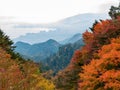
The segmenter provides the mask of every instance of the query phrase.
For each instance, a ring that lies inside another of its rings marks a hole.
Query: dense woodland
[[[75,52],[71,60],[69,65],[64,69],[60,71],[53,77],[52,77],[45,79],[43,72],[42,74],[40,68],[38,64],[33,62],[33,61],[28,60],[24,60],[19,54],[13,52],[15,47],[12,46],[13,42],[8,38],[10,37],[6,36],[0,29],[0,90],[119,90],[120,88],[120,6],[116,7],[112,6],[110,10],[109,14],[112,18],[108,20],[104,20],[96,21],[90,29],[91,31],[87,30],[83,33],[83,37],[84,45],[83,47],[75,51]],[[49,75],[51,73],[47,73],[49,77]],[[68,51],[70,50],[69,48]]]

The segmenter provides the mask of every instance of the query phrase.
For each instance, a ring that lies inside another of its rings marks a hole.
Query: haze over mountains
[[[82,33],[87,29],[92,26],[92,23],[96,20],[109,18],[108,15],[104,14],[96,14],[88,13],[86,14],[82,14],[67,18],[62,20],[55,23],[47,24],[39,24],[21,23],[10,22],[6,23],[0,23],[4,29],[3,30],[7,29],[16,31],[15,33],[19,31],[19,32],[23,33],[25,30],[25,32],[30,31],[35,31],[35,33],[28,33],[17,38],[13,39],[15,43],[16,48],[15,51],[19,53],[25,58],[29,58],[35,61],[35,62],[39,62],[40,60],[44,60],[50,64],[48,65],[54,65],[55,62],[59,63],[59,61],[55,61],[59,58],[59,60],[62,60],[63,64],[66,63],[63,67],[57,68],[59,67],[55,67],[56,70],[59,70],[65,67],[69,62],[75,50],[80,48],[83,44],[82,37]],[[69,49],[72,52],[68,53]],[[38,29],[41,29],[39,30],[40,32],[38,32]],[[65,54],[63,54],[59,53],[61,52]],[[63,51],[66,50],[68,51]],[[67,55],[67,59],[66,57]],[[43,30],[41,31],[40,30]]]
[[[81,14],[71,17],[64,19],[55,23],[45,24],[35,24],[15,22],[13,24],[12,19],[10,22],[4,23],[6,22],[2,23],[2,21],[0,24],[2,29],[6,31],[7,30],[11,31],[10,30],[15,32],[16,33],[15,37],[17,34],[19,37],[14,39],[13,38],[14,42],[20,41],[25,42],[32,44],[42,42],[44,42],[50,39],[53,39],[59,42],[71,37],[72,36],[77,33],[82,33],[87,29],[92,26],[92,23],[96,20],[109,18],[110,17],[106,14],[99,14],[87,13],[85,14]],[[9,33],[11,34],[7,34],[10,35],[14,33]],[[21,36],[18,35],[22,34]],[[30,31],[29,32],[29,33],[26,32]],[[35,33],[32,33],[33,32]]]
[[[87,29],[92,26],[92,24],[97,18],[97,20],[100,19],[104,19],[108,18],[108,16],[104,14],[81,14],[79,15],[78,15],[71,17],[65,19],[55,23],[49,24],[44,24],[38,25],[35,27],[47,28],[49,29],[50,27],[51,30],[47,32],[46,31],[42,31],[38,33],[27,33],[26,35],[18,37],[19,38],[14,39],[15,43],[17,41],[22,41],[30,43],[36,43],[45,41],[49,39],[53,39],[59,42],[59,41],[63,41],[63,40],[72,36],[77,33],[82,33]],[[27,28],[24,25],[18,25],[15,27],[22,28],[24,28],[22,29]],[[29,25],[27,26],[32,28],[32,26]]]
[[[44,42],[40,43],[32,44],[31,46],[31,44],[19,41],[14,44],[15,47],[16,45],[15,51],[19,53],[25,58],[31,59],[35,61],[36,62],[38,62],[45,59],[46,58],[58,52],[59,47],[61,47],[65,45],[67,46],[67,44],[73,44],[77,42],[79,42],[78,44],[74,44],[78,46],[83,44],[82,37],[83,36],[79,33],[77,34],[76,34],[70,38],[63,40],[65,41],[59,42],[58,42],[52,39],[50,39]]]
[[[49,39],[48,41],[41,43],[39,43],[31,45],[27,43],[22,42],[18,42],[13,46],[18,46],[15,49],[15,51],[21,54],[23,58],[30,59],[31,59],[35,62],[40,63],[42,66],[41,70],[44,72],[44,71],[49,70],[53,70],[53,74],[56,74],[59,70],[63,69],[69,64],[75,50],[80,49],[84,44],[82,37],[83,36],[80,33],[76,34],[70,38],[63,41],[66,41],[62,44],[58,44],[60,43],[52,39]]]
[[[104,14],[94,14],[89,13],[85,14],[82,14],[67,18],[62,20],[55,23],[47,24],[39,24],[21,23],[10,22],[6,23],[0,23],[4,29],[3,30],[7,29],[10,30],[14,30],[15,32],[15,33],[19,31],[21,33],[29,31],[35,31],[35,33],[28,33],[24,35],[20,36],[17,38],[13,39],[15,43],[16,48],[15,51],[21,54],[24,58],[28,58],[33,60],[36,62],[40,62],[42,59],[44,62],[44,64],[46,64],[50,66],[53,71],[53,68],[55,72],[64,68],[68,65],[75,50],[80,48],[80,47],[84,45],[83,41],[82,40],[82,33],[87,29],[92,26],[92,23],[96,20],[109,18],[108,15]],[[63,66],[59,67],[58,68],[59,63]],[[46,69],[46,65],[44,65],[45,67]],[[56,67],[51,67],[54,66]],[[40,31],[41,30],[43,31]],[[39,31],[41,32],[38,32]]]

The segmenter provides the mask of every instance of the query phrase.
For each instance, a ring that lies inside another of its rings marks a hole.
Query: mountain
[[[27,43],[22,42],[18,42],[13,46],[17,46],[16,47],[15,51],[21,54],[23,57],[32,59],[36,62],[38,62],[43,59],[44,59],[49,56],[52,55],[57,52],[60,45],[57,41],[50,39],[48,41],[36,44],[31,45]]]
[[[76,34],[70,38],[64,40],[59,43],[63,44],[74,43],[82,38],[82,34],[78,33]]]
[[[34,44],[33,45],[23,42],[19,41],[18,43],[17,41],[15,45],[16,47],[15,51],[21,54],[24,58],[28,59],[32,59],[37,62],[38,62],[45,59],[50,56],[54,54],[58,51],[59,46],[61,46],[62,48],[62,44],[64,44],[63,47],[66,46],[69,46],[69,43],[71,43],[70,45],[74,44],[73,45],[75,49],[77,45],[77,48],[79,45],[80,42],[82,45],[83,41],[82,40],[82,34],[78,33],[76,34],[70,38],[69,39],[65,39],[64,42],[61,43],[61,45],[56,41],[52,39],[50,39],[47,41],[42,43]],[[78,44],[75,43],[78,42],[79,42]]]
[[[44,60],[41,61],[42,65],[42,70],[44,71],[49,70],[53,70],[53,71],[55,75],[58,71],[63,69],[69,64],[75,50],[80,49],[84,44],[82,39],[79,40],[72,44],[71,43],[64,45],[60,47],[59,48],[58,52],[56,54],[52,55]]]
[[[70,37],[77,33],[82,33],[87,29],[92,26],[92,23],[96,20],[109,18],[107,14],[99,14],[87,13],[85,14],[81,14],[67,18],[54,23],[46,24],[36,24],[22,23],[18,23],[12,24],[12,29],[10,29],[10,26],[7,27],[7,28],[9,27],[9,30],[13,30],[20,31],[22,32],[23,30],[25,31],[29,30],[29,31],[38,29],[41,30],[41,29],[44,30],[39,32],[33,33],[28,33],[25,35],[23,35],[17,38],[13,39],[15,43],[16,42],[20,41],[30,43],[32,44],[46,41],[46,40],[50,39],[50,38],[55,40],[59,42],[65,40],[65,39]],[[10,24],[6,24],[8,25]]]
[[[15,46],[16,46],[15,51],[16,51],[22,54],[23,55],[27,55],[28,51],[29,48],[30,50],[31,45],[27,43],[21,42],[20,41],[16,43]]]

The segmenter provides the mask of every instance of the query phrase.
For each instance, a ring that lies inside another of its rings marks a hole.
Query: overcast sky
[[[88,13],[108,13],[109,9],[111,5],[118,6],[119,0],[0,0],[0,27],[6,34],[10,36],[10,38],[14,38],[18,37],[27,33],[33,33],[38,32],[41,30],[40,28],[16,29],[13,28],[13,25],[9,24],[3,24],[4,21],[6,23],[15,22],[34,23],[32,24],[41,23],[49,23],[58,21],[65,18],[79,14]]]
[[[83,13],[107,13],[111,5],[118,5],[119,0],[0,0],[0,16],[9,17],[13,17],[17,18],[14,20],[18,21],[36,23],[43,23],[54,22],[67,17],[72,16]]]

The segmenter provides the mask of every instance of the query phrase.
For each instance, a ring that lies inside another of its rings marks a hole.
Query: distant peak
[[[45,42],[56,42],[58,41],[52,40],[54,39],[50,39]]]
[[[15,45],[20,44],[25,44],[30,45],[30,44],[25,42],[19,41],[15,43]]]

